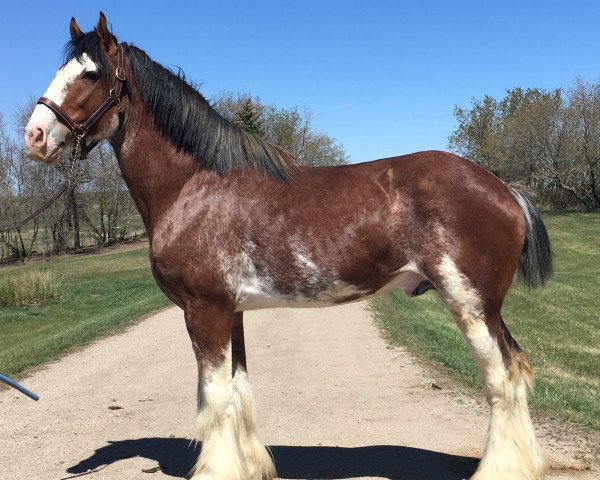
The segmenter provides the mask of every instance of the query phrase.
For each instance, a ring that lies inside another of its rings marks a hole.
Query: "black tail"
[[[521,253],[519,265],[519,275],[522,281],[528,286],[532,288],[542,286],[547,280],[552,272],[552,252],[548,233],[539,213],[528,196],[517,187],[511,185],[511,193],[520,206],[525,220],[526,228],[525,240]]]

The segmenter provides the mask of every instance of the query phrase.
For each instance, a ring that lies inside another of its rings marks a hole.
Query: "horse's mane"
[[[278,180],[284,180],[290,178],[296,170],[296,161],[292,155],[279,147],[243,130],[237,125],[217,113],[200,93],[188,83],[181,72],[177,74],[155,62],[142,50],[135,46],[123,43],[128,74],[133,77],[143,103],[153,115],[155,128],[179,150],[183,151],[193,157],[201,167],[216,171],[222,175],[232,171],[239,171],[249,166]],[[65,62],[75,58],[80,60],[85,52],[99,68],[99,73],[105,82],[110,81],[110,72],[108,63],[96,32],[94,31],[82,35],[68,42],[65,48]]]

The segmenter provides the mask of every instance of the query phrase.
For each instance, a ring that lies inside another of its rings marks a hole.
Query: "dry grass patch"
[[[28,306],[34,306],[42,304],[45,301],[54,298],[58,295],[62,281],[59,277],[49,271],[33,270],[16,275],[4,277],[0,282],[0,306],[5,307]]]

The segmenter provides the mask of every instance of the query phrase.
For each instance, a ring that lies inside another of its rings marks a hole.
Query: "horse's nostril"
[[[32,140],[34,144],[38,144],[42,143],[43,145],[45,138],[44,131],[40,128],[34,128],[36,129],[32,129],[29,133],[29,135]]]

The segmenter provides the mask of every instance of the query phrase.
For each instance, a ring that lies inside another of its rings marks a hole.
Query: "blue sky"
[[[75,17],[85,32],[95,27],[100,9],[105,13],[118,39],[136,44],[164,66],[181,67],[188,77],[201,85],[201,92],[208,97],[225,90],[250,93],[280,107],[311,108],[317,127],[338,140],[355,162],[429,149],[447,149],[447,138],[454,128],[453,105],[468,106],[471,97],[502,96],[506,89],[517,86],[549,88],[570,86],[578,75],[589,82],[600,80],[600,2],[588,1],[381,1],[205,1],[187,2],[75,1],[53,2],[4,2],[0,35],[2,53],[0,83],[0,111],[10,123],[16,105],[43,94],[59,66],[71,16]]]

